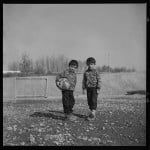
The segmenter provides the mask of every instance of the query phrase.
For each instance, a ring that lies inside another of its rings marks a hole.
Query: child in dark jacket
[[[74,120],[77,118],[72,114],[73,110],[73,107],[75,103],[74,95],[73,94],[76,84],[77,81],[76,70],[78,67],[78,62],[75,60],[71,60],[69,63],[69,68],[65,70],[61,73],[57,75],[56,80],[56,84],[58,85],[57,83],[60,78],[67,78],[70,84],[70,86],[68,90],[62,90],[62,100],[64,112],[66,119]]]
[[[95,68],[96,62],[96,61],[93,57],[89,57],[86,61],[86,63],[88,67],[88,69],[84,72],[83,77],[82,85],[83,93],[84,94],[86,89],[87,93],[87,99],[89,108],[91,111],[90,115],[88,116],[88,120],[94,120],[96,116],[97,102],[97,98],[101,88],[101,79],[99,74]]]

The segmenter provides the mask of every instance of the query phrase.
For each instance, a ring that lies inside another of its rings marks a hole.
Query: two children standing
[[[96,63],[96,61],[93,57],[89,57],[86,61],[86,63],[88,67],[85,71],[83,75],[82,85],[83,93],[84,95],[86,90],[87,92],[87,100],[90,111],[91,111],[87,119],[90,120],[94,120],[96,116],[97,102],[97,98],[100,91],[101,85],[101,80],[100,76],[95,67]],[[67,119],[74,120],[76,120],[76,117],[72,114],[73,110],[73,107],[75,103],[74,95],[73,94],[76,84],[77,81],[76,70],[78,67],[78,62],[75,60],[71,60],[69,63],[69,68],[65,70],[60,74],[56,77],[56,84],[61,77],[65,77],[69,80],[70,84],[70,88],[67,90],[62,90],[62,101],[63,105],[64,113]]]

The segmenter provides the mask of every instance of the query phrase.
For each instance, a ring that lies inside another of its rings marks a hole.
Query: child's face
[[[72,70],[76,71],[77,70],[77,66],[75,65],[71,65],[68,67]]]
[[[91,69],[95,69],[95,64],[93,63],[91,63],[87,66]]]

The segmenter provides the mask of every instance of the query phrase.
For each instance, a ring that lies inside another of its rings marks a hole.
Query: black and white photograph
[[[146,48],[147,3],[123,3],[85,4],[10,4],[4,3],[3,6],[3,146],[146,146]]]

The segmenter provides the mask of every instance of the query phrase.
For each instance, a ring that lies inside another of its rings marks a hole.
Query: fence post
[[[16,102],[16,98],[17,100],[16,95],[16,77],[14,79],[15,81],[14,82],[15,86],[14,84],[15,89],[14,87],[15,91],[15,93],[14,91],[15,95],[15,104]]]

